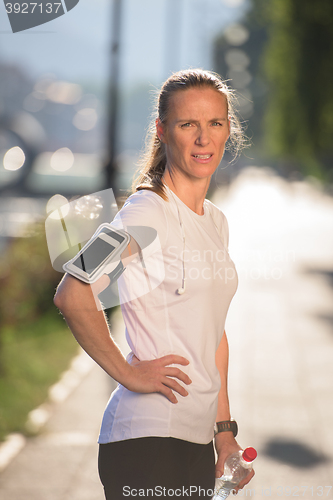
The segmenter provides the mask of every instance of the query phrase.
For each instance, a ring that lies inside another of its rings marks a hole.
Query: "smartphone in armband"
[[[80,250],[76,256],[63,265],[64,270],[78,279],[87,283],[95,283],[103,274],[108,274],[112,282],[119,278],[124,269],[121,259],[121,255],[130,241],[130,236],[126,231],[114,228],[111,224],[103,223],[97,230],[93,236]]]

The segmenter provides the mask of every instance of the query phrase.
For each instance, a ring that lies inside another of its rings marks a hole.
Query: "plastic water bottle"
[[[229,495],[232,489],[236,488],[243,479],[248,475],[252,468],[252,463],[257,455],[256,449],[250,447],[230,455],[227,458],[224,465],[224,472],[222,476],[216,479],[215,488],[215,493],[212,500],[217,500],[226,499]]]

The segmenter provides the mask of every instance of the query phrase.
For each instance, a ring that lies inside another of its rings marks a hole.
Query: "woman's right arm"
[[[87,353],[93,359],[114,379],[133,392],[148,393],[158,392],[164,395],[173,403],[177,402],[174,391],[185,397],[188,393],[175,379],[179,380],[188,385],[192,382],[187,375],[179,369],[168,365],[174,364],[187,365],[189,360],[177,355],[170,355],[150,361],[139,361],[132,365],[127,362],[120,350],[113,340],[103,311],[98,309],[95,301],[96,289],[93,293],[91,285],[82,282],[70,275],[66,274],[59,285],[54,300],[55,305],[59,308],[76,340]],[[95,286],[105,288],[108,284],[109,278],[104,275]]]

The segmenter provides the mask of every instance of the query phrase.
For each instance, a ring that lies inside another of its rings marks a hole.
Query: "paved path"
[[[226,327],[230,346],[230,401],[233,414],[240,424],[239,442],[243,446],[253,445],[257,448],[256,475],[247,496],[279,498],[289,496],[298,496],[304,498],[333,498],[333,489],[324,488],[333,484],[333,226],[333,200],[314,188],[300,183],[289,184],[273,176],[251,168],[238,179],[223,199],[216,200],[226,213],[230,228],[230,253],[239,271],[239,288],[230,307]]]
[[[333,310],[333,201],[314,188],[300,183],[289,185],[270,174],[251,169],[244,172],[226,194],[221,191],[215,200],[227,214],[230,228],[230,251],[239,271],[239,288],[230,308],[227,325],[230,348],[230,399],[233,416],[239,421],[239,441],[242,446],[256,446],[259,454],[256,464],[256,475],[249,488],[242,492],[242,496],[279,498],[288,496],[306,498],[333,498],[333,492],[325,487],[333,484]],[[111,381],[97,366],[86,377],[81,384],[64,403],[58,404],[55,412],[40,436],[29,440],[25,447],[0,476],[0,500],[104,500],[96,468],[97,448],[96,441],[103,409],[111,389]]]
[[[99,480],[97,470],[97,438],[102,412],[107,400],[111,387],[110,381],[104,372],[96,365],[69,397],[66,401],[57,405],[52,416],[39,436],[27,440],[27,444],[19,454],[0,475],[0,500],[103,500],[104,496]]]

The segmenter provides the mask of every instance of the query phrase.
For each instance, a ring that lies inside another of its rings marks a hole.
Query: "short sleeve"
[[[153,192],[148,190],[140,190],[129,197],[122,208],[111,223],[114,227],[123,229],[129,233],[143,249],[147,246],[147,241],[152,237],[150,236],[157,233],[160,249],[165,246],[167,239],[168,226],[164,206],[165,201],[160,196]],[[154,244],[149,246],[153,251]]]

